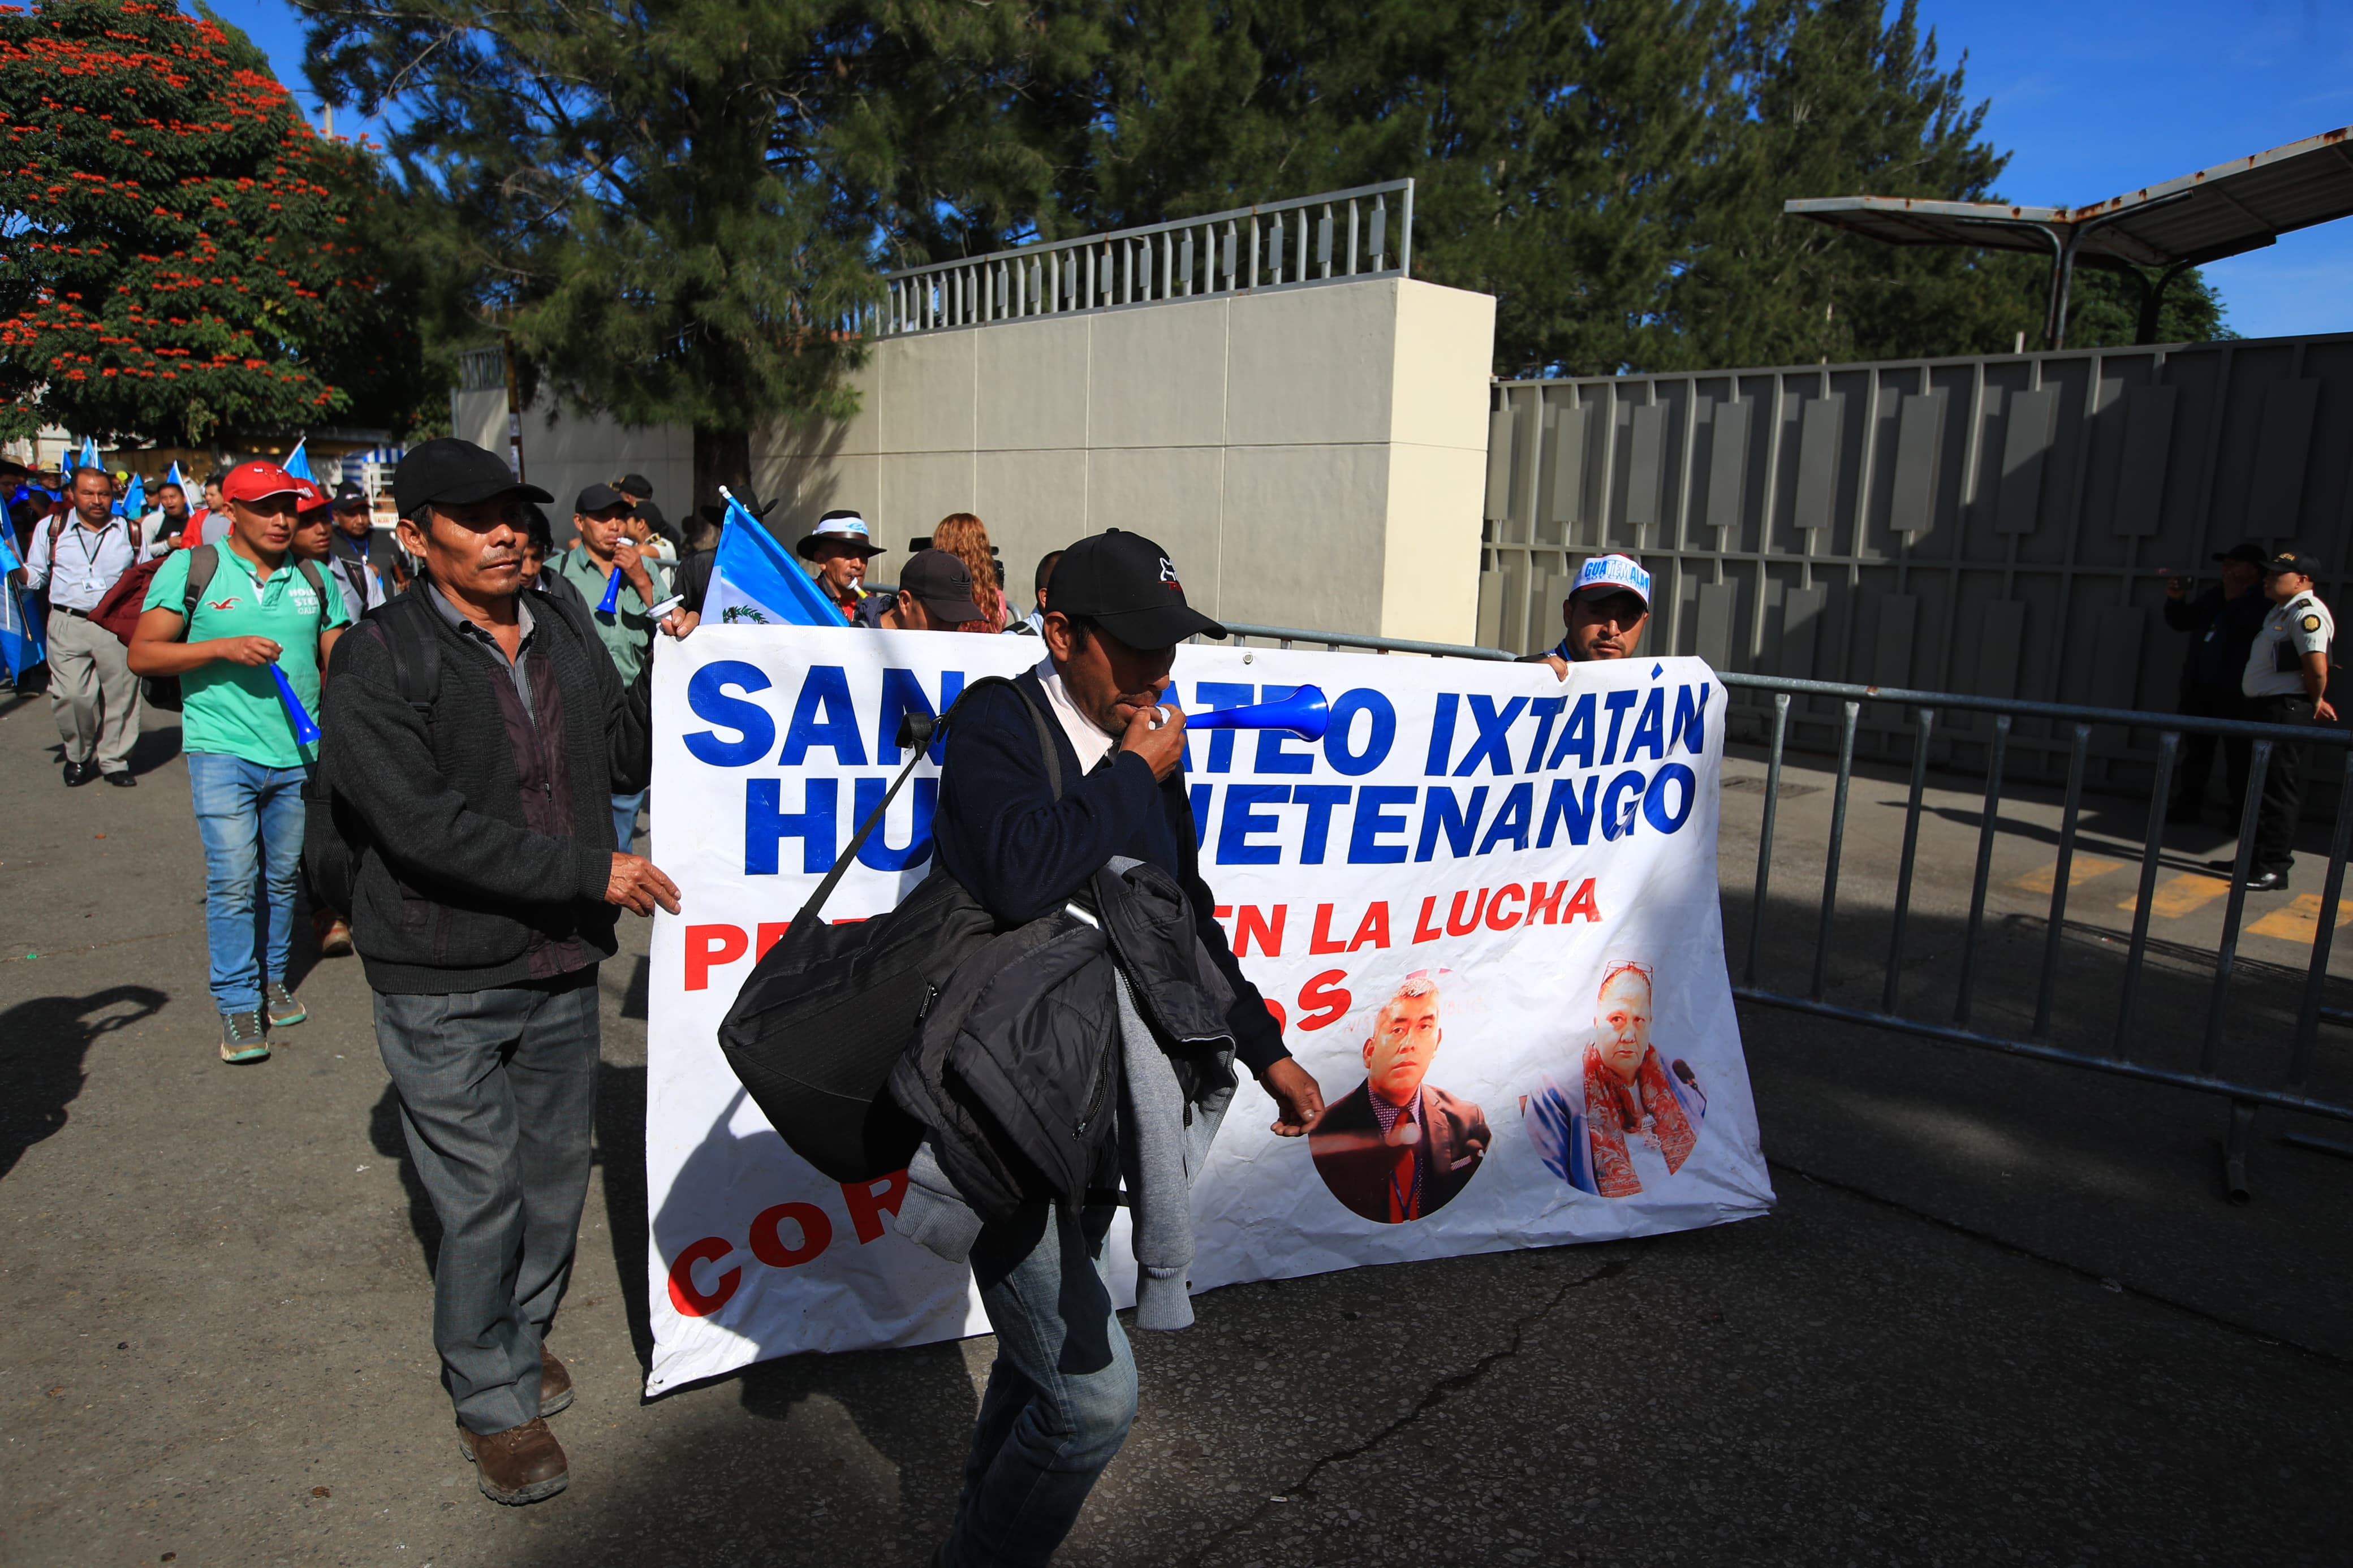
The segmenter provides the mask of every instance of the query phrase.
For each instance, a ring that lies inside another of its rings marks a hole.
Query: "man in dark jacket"
[[[2182,668],[2178,710],[2185,715],[2228,719],[2245,719],[2248,706],[2240,685],[2253,643],[2272,605],[2260,590],[2268,552],[2256,543],[2245,542],[2211,558],[2221,565],[2220,582],[2192,600],[2188,597],[2188,584],[2179,576],[2168,580],[2163,614],[2169,628],[2192,634]],[[2200,820],[2216,748],[2216,736],[2189,732],[2183,736],[2182,755],[2167,820],[2193,823]],[[2232,738],[2223,743],[2231,810],[2239,810],[2251,760],[2251,742]]]
[[[1013,685],[976,690],[950,730],[934,831],[939,863],[1005,925],[1022,924],[1063,904],[1113,856],[1127,855],[1166,869],[1186,890],[1201,940],[1236,994],[1229,1017],[1238,1053],[1277,1104],[1276,1133],[1299,1137],[1323,1109],[1318,1085],[1288,1054],[1262,998],[1235,963],[1197,864],[1196,834],[1182,775],[1184,725],[1180,712],[1162,705],[1176,643],[1199,631],[1223,637],[1224,628],[1187,606],[1173,563],[1155,542],[1113,530],[1072,544],[1059,563],[1042,635],[1048,658]],[[985,1225],[969,1256],[999,1347],[976,1425],[957,1517],[939,1559],[944,1564],[1043,1564],[1073,1525],[1096,1479],[1120,1447],[1136,1408],[1135,1368],[1098,1268],[1112,1210],[1092,1206],[1074,1215],[1040,1201],[1010,1225]],[[1050,717],[1065,787],[1056,799],[1025,701]]]
[[[568,1279],[586,1185],[599,1038],[596,964],[615,952],[617,909],[677,910],[677,888],[648,860],[616,849],[609,796],[643,787],[650,768],[648,670],[626,689],[585,616],[565,601],[520,590],[528,501],[549,500],[473,444],[439,437],[409,450],[394,477],[403,547],[424,563],[423,581],[342,640],[331,667],[322,753],[340,815],[356,825],[361,849],[351,926],[374,995],[380,1051],[400,1100],[406,1145],[444,1229],[436,1268],[435,1335],[464,1451],[477,1465],[480,1489],[501,1503],[534,1502],[565,1488],[567,1461],[543,1418],[571,1403],[570,1376],[543,1343]]]

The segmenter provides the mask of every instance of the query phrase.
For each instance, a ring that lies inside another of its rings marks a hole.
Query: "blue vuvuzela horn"
[[[596,608],[598,614],[614,614],[617,606],[617,598],[622,584],[620,570],[617,565],[608,575],[607,585]]]
[[[1319,741],[1325,735],[1330,710],[1324,692],[1315,686],[1303,686],[1288,697],[1270,702],[1185,715],[1187,729],[1284,730],[1308,742]]]
[[[314,745],[321,740],[321,731],[293,689],[282,668],[274,663],[269,666],[282,699],[287,708],[298,744]]]

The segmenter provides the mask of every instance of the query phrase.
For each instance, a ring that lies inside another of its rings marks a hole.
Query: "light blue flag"
[[[129,517],[135,519],[142,516],[146,505],[142,477],[134,473],[131,480],[126,496],[122,503],[123,511]]]
[[[23,568],[24,563],[16,552],[14,526],[0,518],[0,577]]]
[[[843,615],[781,542],[730,493],[722,489],[727,510],[702,618],[712,623],[846,626]]]
[[[165,482],[171,485],[185,489],[185,484],[176,461],[171,465]]]
[[[305,441],[301,442],[281,466],[283,471],[293,478],[316,481],[307,459]]]
[[[45,642],[40,626],[30,612],[30,596],[9,584],[0,584],[0,660],[6,663],[12,682],[21,679],[26,670],[46,660]],[[5,531],[5,525],[0,525],[0,531]]]
[[[86,436],[81,453],[74,467],[96,468],[101,466],[94,437]]]

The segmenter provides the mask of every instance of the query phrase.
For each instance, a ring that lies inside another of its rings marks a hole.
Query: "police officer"
[[[2178,710],[2186,715],[2237,720],[2246,718],[2246,700],[2240,689],[2253,641],[2274,605],[2261,590],[2270,551],[2249,541],[2211,557],[2221,566],[2220,582],[2192,600],[2185,578],[2169,578],[2162,614],[2169,628],[2192,634],[2180,675]],[[2168,812],[2168,823],[2200,822],[2218,744],[2216,735],[2184,733],[2177,792]],[[2230,808],[2236,821],[2248,771],[2251,742],[2235,737],[2221,741]]]
[[[2264,593],[2273,605],[2253,642],[2242,682],[2250,719],[2260,722],[2303,725],[2335,722],[2337,712],[2327,700],[2328,651],[2334,634],[2333,618],[2315,593],[2315,577],[2326,569],[2318,557],[2295,552],[2283,552],[2264,563]],[[2263,784],[2246,889],[2256,891],[2283,891],[2287,889],[2301,805],[2303,745],[2284,742],[2274,747]]]
[[[1571,663],[1630,658],[1634,655],[1648,619],[1652,576],[1630,556],[1619,552],[1590,557],[1583,563],[1562,608],[1565,636],[1551,651],[1522,657],[1517,662],[1547,663],[1565,680]]]

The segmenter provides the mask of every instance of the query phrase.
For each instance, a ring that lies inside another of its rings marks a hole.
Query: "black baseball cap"
[[[337,486],[332,498],[337,510],[343,510],[353,506],[366,507],[370,499],[364,488],[355,480],[343,479]]]
[[[401,518],[412,518],[419,509],[431,504],[464,506],[508,496],[525,500],[549,502],[554,499],[546,490],[520,481],[504,460],[475,444],[455,437],[436,437],[411,448],[404,455],[396,469],[393,485],[396,508]]]
[[[2239,562],[2263,566],[2270,560],[2270,552],[2253,542],[2244,542],[2225,552],[2214,553],[2211,558],[2214,563]]]
[[[2263,563],[2266,574],[2298,574],[2316,578],[2326,571],[2325,563],[2321,558],[2309,553],[2284,550]]]
[[[1224,626],[1188,606],[1173,562],[1160,545],[1142,536],[1115,529],[1081,540],[1066,548],[1055,567],[1051,584],[1051,609],[1094,621],[1117,640],[1139,650],[1168,647],[1197,633],[1222,638],[1229,635]]]
[[[575,513],[592,514],[618,507],[626,511],[634,510],[628,497],[611,486],[596,482],[583,489],[576,497]]]
[[[913,595],[932,617],[953,626],[985,618],[985,613],[976,603],[970,571],[959,558],[943,550],[926,549],[913,553],[899,573],[899,590]]]
[[[649,498],[653,493],[653,486],[640,474],[632,473],[623,476],[613,488],[639,500]]]

